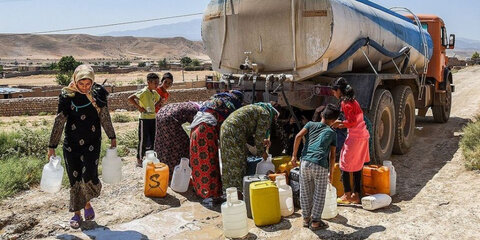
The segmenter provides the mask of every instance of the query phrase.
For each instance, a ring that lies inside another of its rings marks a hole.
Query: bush
[[[16,157],[11,157],[0,162],[0,199],[11,196],[16,193],[20,191],[29,189],[33,185],[39,184],[41,177],[41,173],[43,169],[43,166],[46,162],[45,158],[27,157],[18,158]]]
[[[129,85],[141,85],[145,83],[143,79],[142,78],[138,78],[134,80],[130,82],[129,81]]]
[[[113,114],[112,118],[112,122],[117,123],[124,123],[133,121],[133,118],[127,115],[118,113],[114,113],[116,114]]]
[[[469,124],[463,129],[464,135],[460,142],[460,146],[462,150],[463,154],[465,158],[465,165],[467,169],[472,170],[480,170],[480,116],[477,116],[475,122]]]
[[[12,154],[9,152],[14,152],[15,145],[16,143],[16,139],[20,138],[19,137],[19,134],[16,132],[0,132],[0,159],[2,159]]]
[[[138,62],[138,67],[146,67],[146,63],[144,62],[140,62],[139,64]]]
[[[19,134],[17,139],[15,139],[16,149],[17,154],[21,157],[24,156],[29,156],[44,157],[47,153],[47,148],[50,135],[50,131],[47,127],[34,130],[26,127],[22,128],[18,131]]]
[[[27,157],[31,156],[40,157],[44,157],[47,153],[47,149],[49,138],[50,133],[49,129],[44,127],[39,129],[33,130],[27,127],[21,127],[18,131],[12,132],[4,132],[0,133],[0,159],[12,157]]]
[[[121,134],[118,138],[117,144],[118,143],[127,147],[128,148],[133,148],[133,149],[137,148],[138,142],[138,130],[136,129],[134,129]]]
[[[71,80],[73,73],[74,72],[69,72],[65,73],[58,73],[55,80],[58,85],[64,86],[68,86],[71,81]]]

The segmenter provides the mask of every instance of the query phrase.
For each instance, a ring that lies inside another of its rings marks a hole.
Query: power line
[[[30,34],[40,34],[53,33],[70,31],[97,28],[107,27],[123,25],[139,23],[149,22],[162,20],[178,18],[188,17],[192,16],[203,15],[203,13],[191,13],[193,14],[178,15],[159,18],[141,20],[125,22],[116,23],[100,25],[92,26],[79,27],[66,29],[53,30],[37,32],[33,32]]]

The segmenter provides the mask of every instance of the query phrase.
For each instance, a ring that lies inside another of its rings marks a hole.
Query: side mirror
[[[449,40],[449,44],[448,49],[454,49],[455,45],[455,34],[450,34]]]

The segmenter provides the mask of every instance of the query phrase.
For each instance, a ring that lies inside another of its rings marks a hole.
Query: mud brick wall
[[[0,116],[12,116],[33,115],[37,115],[40,113],[47,113],[51,114],[56,113],[58,105],[58,97],[37,97],[35,98],[0,99]],[[204,101],[214,94],[215,94],[215,90],[208,90],[205,88],[195,88],[193,89],[188,89],[170,90],[171,95],[170,96],[169,103],[192,101]],[[136,110],[133,106],[129,104],[127,98],[132,94],[136,92],[134,91],[114,93],[109,95],[109,106],[110,110],[125,109],[131,111]]]

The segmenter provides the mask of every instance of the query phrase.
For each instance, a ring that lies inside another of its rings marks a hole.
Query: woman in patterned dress
[[[54,124],[49,143],[48,154],[48,159],[55,154],[55,149],[58,145],[63,131],[65,127],[65,136],[63,144],[63,154],[65,161],[66,170],[70,184],[70,196],[69,211],[74,212],[74,216],[70,221],[70,226],[75,229],[80,227],[82,219],[80,210],[84,209],[85,220],[93,220],[95,216],[90,200],[99,196],[102,186],[98,176],[98,168],[101,146],[101,125],[111,141],[111,148],[116,147],[116,136],[112,124],[107,104],[107,97],[108,93],[101,85],[94,83],[94,73],[92,68],[87,65],[81,65],[75,69],[73,76],[73,80],[68,87],[62,89],[62,92],[59,97],[58,112]]]
[[[192,177],[193,187],[197,195],[204,199],[210,197],[217,199],[222,196],[222,189],[220,169],[218,154],[218,143],[220,131],[220,127],[223,122],[232,112],[241,107],[243,100],[243,94],[238,91],[234,90],[230,92],[215,94],[212,98],[204,103],[195,117],[191,125],[190,158],[190,164],[192,168]]]
[[[223,191],[230,187],[236,187],[238,191],[242,189],[242,181],[243,177],[246,173],[247,155],[247,150],[246,145],[248,136],[254,136],[257,155],[262,156],[265,160],[267,157],[266,149],[271,144],[268,139],[270,134],[269,130],[273,120],[277,118],[280,113],[269,103],[257,103],[242,107],[231,114],[224,122],[221,127],[220,142],[222,165],[222,179]]]
[[[179,164],[182,157],[189,158],[190,156],[189,150],[190,140],[182,125],[187,122],[191,123],[194,117],[199,110],[200,104],[195,102],[184,102],[180,103],[175,103],[166,105],[159,110],[156,116],[156,129],[154,149],[157,153],[160,161],[168,165],[171,180],[173,172],[175,166]]]

